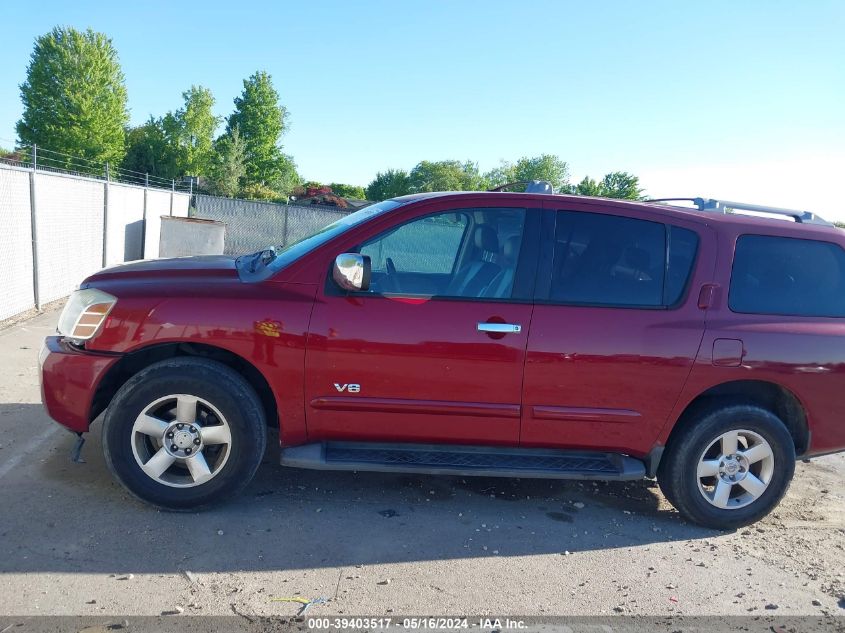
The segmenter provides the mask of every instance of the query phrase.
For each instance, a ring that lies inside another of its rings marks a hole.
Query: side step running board
[[[392,472],[473,476],[537,478],[615,480],[635,480],[645,478],[644,462],[621,454],[527,448],[507,448],[480,446],[360,443],[356,442],[321,442],[286,448],[281,451],[281,464],[285,466],[324,470]]]

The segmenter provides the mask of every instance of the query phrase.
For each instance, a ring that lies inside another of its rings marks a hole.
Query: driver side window
[[[524,220],[524,209],[463,209],[458,211],[445,212],[417,218],[388,231],[362,244],[359,252],[370,257],[372,268],[372,278],[368,294],[392,294],[470,298],[506,299],[510,297],[521,243]]]
[[[387,273],[389,265],[400,271],[424,274],[451,274],[454,268],[468,223],[468,217],[459,213],[444,213],[424,217],[405,224],[363,245],[360,250],[361,254],[368,255],[371,259],[373,272]]]

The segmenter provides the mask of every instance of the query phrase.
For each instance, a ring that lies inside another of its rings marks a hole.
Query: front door
[[[538,275],[537,305],[533,316],[525,373],[524,417],[521,438],[522,445],[601,449],[643,455],[650,450],[680,394],[702,341],[706,312],[697,306],[700,287],[712,280],[715,240],[712,231],[701,223],[671,219],[671,224],[659,213],[620,211],[619,207],[582,206],[582,210],[549,202],[549,227],[545,234],[554,235]]]
[[[450,208],[400,220],[396,225],[345,249],[369,255],[372,265],[371,285],[367,292],[346,292],[336,287],[327,269],[325,285],[317,296],[309,330],[306,357],[306,413],[309,439],[500,444],[517,445],[519,437],[523,367],[532,309],[531,295],[535,276],[540,209]]]

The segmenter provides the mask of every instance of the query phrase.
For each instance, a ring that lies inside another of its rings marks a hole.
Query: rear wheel
[[[732,529],[755,522],[769,513],[785,494],[794,473],[795,455],[792,439],[783,422],[770,411],[752,405],[731,405],[712,410],[689,420],[670,441],[658,471],[658,481],[665,495],[684,517],[705,526],[720,529]]]
[[[158,506],[176,510],[186,510],[216,502],[242,489],[252,478],[262,458],[266,443],[264,413],[257,395],[243,377],[224,365],[207,359],[175,358],[151,365],[130,379],[118,392],[110,405],[104,421],[103,439],[106,461],[118,480],[136,497]]]

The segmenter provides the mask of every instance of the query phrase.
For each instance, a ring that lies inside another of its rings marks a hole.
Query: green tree
[[[24,113],[16,127],[21,143],[41,145],[47,149],[98,162],[120,163],[125,153],[125,127],[129,119],[126,106],[127,94],[117,53],[110,39],[89,29],[84,32],[71,28],[56,27],[51,32],[36,38],[25,81],[20,87]],[[71,159],[57,159],[60,166],[80,169]]]
[[[219,138],[215,144],[215,151],[209,180],[211,191],[217,195],[229,197],[235,197],[240,192],[245,172],[246,148],[244,141],[241,137],[238,127],[234,126],[229,133]]]
[[[639,200],[643,198],[643,190],[640,186],[638,177],[627,172],[612,172],[605,175],[601,181],[597,182],[590,177],[586,177],[572,188],[572,192],[578,195],[607,197],[620,199]]]
[[[183,92],[184,106],[175,112],[170,112],[157,119],[151,117],[144,125],[127,130],[126,142],[127,150],[123,165],[124,169],[145,173],[169,179],[190,175],[197,176],[209,176],[214,163],[214,132],[219,122],[212,112],[214,98],[209,90],[200,86],[192,86],[190,90]]]
[[[605,197],[632,200],[638,200],[642,198],[643,189],[639,185],[639,181],[638,177],[627,172],[612,172],[604,176],[600,184],[601,191],[601,195]]]
[[[281,154],[271,178],[267,181],[267,186],[271,188],[279,194],[278,198],[282,200],[287,200],[294,190],[301,185],[302,180],[296,169],[292,156],[285,154]]]
[[[245,185],[240,191],[239,196],[246,199],[273,202],[287,202],[287,197],[272,188],[262,184],[256,183]]]
[[[180,125],[173,114],[168,114],[157,119],[151,117],[145,124],[126,130],[126,154],[121,165],[123,169],[167,179],[174,179],[182,175],[178,142]]]
[[[244,81],[242,94],[234,100],[236,110],[228,119],[227,132],[231,132],[234,127],[238,127],[246,148],[245,163],[247,184],[259,183],[269,185],[278,180],[291,171],[290,158],[281,152],[280,140],[285,130],[287,115],[286,110],[279,102],[279,95],[273,86],[271,76],[260,70]]]
[[[366,187],[366,199],[373,201],[380,201],[409,194],[411,192],[410,179],[408,174],[405,170],[399,169],[389,169],[384,172],[378,172],[374,180]]]
[[[578,183],[573,189],[574,194],[586,196],[602,196],[602,189],[599,183],[586,175],[583,180]]]
[[[363,187],[339,183],[331,183],[329,186],[336,195],[346,198],[363,200],[367,198],[367,195]]]
[[[428,161],[423,161],[416,165],[409,175],[411,192],[456,191],[474,191],[487,189],[487,180],[480,174],[477,164],[470,161],[463,162],[450,160],[432,162]]]
[[[517,181],[515,173],[515,165],[512,163],[501,159],[499,166],[487,172],[485,175],[490,188],[496,187]]]
[[[568,191],[570,187],[569,182],[569,169],[568,164],[557,156],[550,154],[542,154],[535,157],[522,157],[516,163],[502,162],[500,166],[492,170],[485,175],[491,188],[512,182],[519,182],[537,180],[547,181],[552,185],[555,191]]]
[[[210,90],[201,86],[193,86],[183,93],[184,107],[174,115],[179,127],[180,168],[183,174],[198,176],[209,174],[212,165],[214,152],[213,145],[215,131],[219,123],[219,118],[212,113],[215,100]]]

